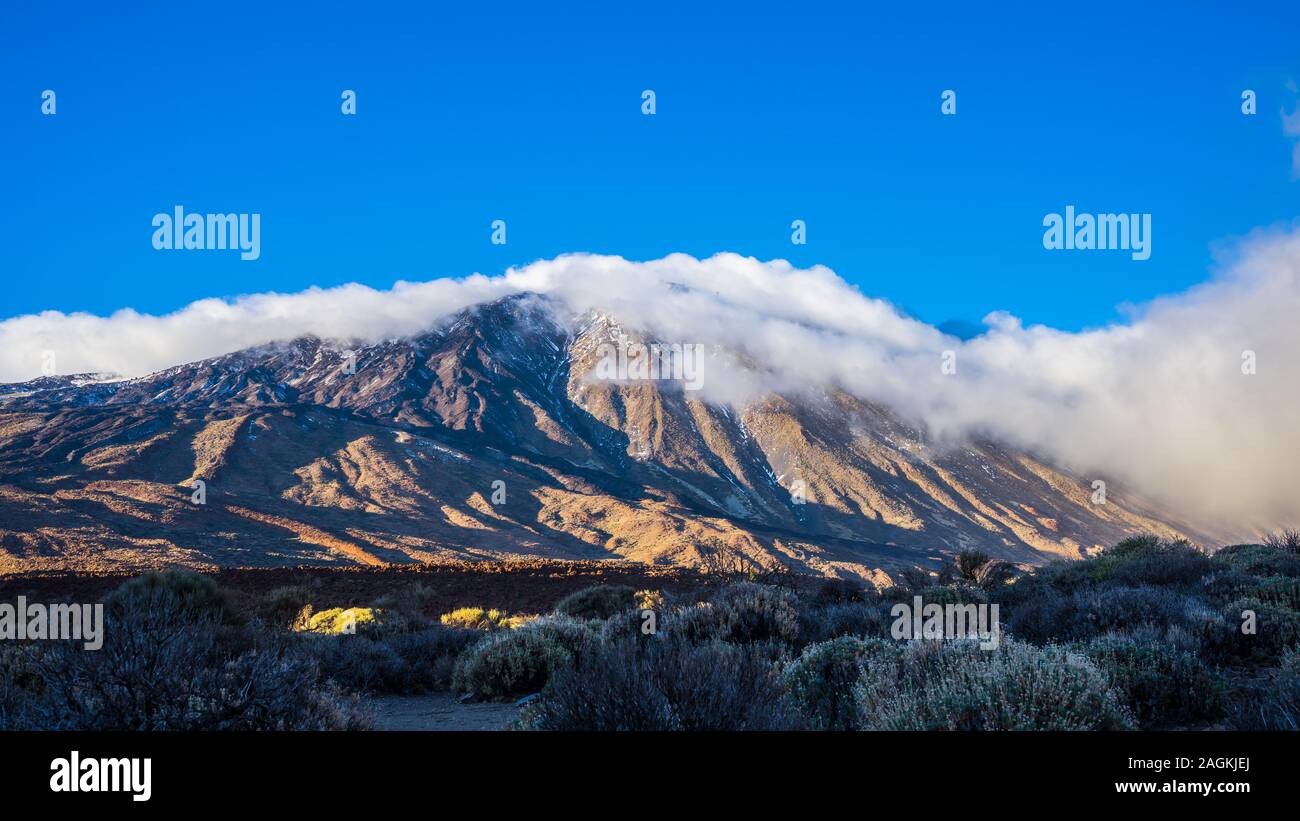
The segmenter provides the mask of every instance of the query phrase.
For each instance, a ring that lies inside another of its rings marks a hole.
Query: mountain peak
[[[638,333],[597,309],[576,316],[552,297],[523,292],[467,309],[422,335],[361,345],[304,337],[238,351],[127,381],[68,376],[0,390],[0,482],[0,516],[19,525],[5,531],[0,569],[77,562],[148,563],[166,556],[200,564],[418,560],[482,556],[616,557],[694,565],[719,550],[814,572],[865,577],[968,547],[1021,564],[1085,552],[1134,532],[1187,533],[1138,499],[1114,494],[1105,508],[1090,504],[1087,483],[1024,453],[990,442],[940,450],[889,410],[839,391],[816,396],[763,394],[739,405],[718,403],[654,380],[606,381],[593,368],[599,341]],[[185,489],[196,479],[205,480],[210,507],[195,511]]]

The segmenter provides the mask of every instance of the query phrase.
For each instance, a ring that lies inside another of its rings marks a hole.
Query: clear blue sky
[[[1183,289],[1206,278],[1214,242],[1300,215],[1300,182],[1290,181],[1290,142],[1282,133],[1279,111],[1297,106],[1287,81],[1300,80],[1300,7],[1293,2],[1241,4],[1218,14],[1181,4],[1040,4],[867,9],[856,3],[711,4],[484,4],[481,12],[419,4],[313,4],[293,13],[268,3],[96,5],[5,1],[0,30],[0,318],[44,310],[168,312],[198,298],[357,281],[384,288],[394,281],[485,273],[570,251],[613,253],[640,260],[678,251],[702,257],[721,250],[832,267],[852,282],[934,323],[1007,309],[1029,321],[1073,329],[1112,321],[1117,305]],[[1153,214],[1153,255],[1143,263],[1122,254],[1046,252],[1041,218],[1069,203],[1084,211],[1133,211]],[[262,258],[244,263],[237,254],[153,251],[151,217],[178,204],[196,211],[260,212]],[[1239,94],[1248,87],[1259,94],[1259,114],[1241,116]],[[798,217],[808,222],[808,245],[791,245],[789,223]],[[39,96],[47,87],[58,92],[58,114],[42,116]],[[491,245],[489,223],[507,219],[509,244]],[[640,94],[648,87],[658,94],[658,114],[642,116]],[[340,114],[340,92],[358,92],[358,116]],[[940,115],[940,92],[958,92],[958,115]]]

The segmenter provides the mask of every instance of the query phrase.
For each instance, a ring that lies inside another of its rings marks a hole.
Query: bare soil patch
[[[380,731],[490,731],[507,730],[518,715],[519,709],[514,703],[459,703],[451,693],[434,693],[418,696],[389,695],[373,697],[370,702],[374,715],[374,729]]]

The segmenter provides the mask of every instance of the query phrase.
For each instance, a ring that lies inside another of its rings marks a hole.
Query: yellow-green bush
[[[386,622],[386,612],[374,608],[352,607],[350,608],[334,608],[312,613],[305,619],[305,623],[300,628],[301,632],[305,632],[326,635],[340,635],[353,630],[359,632],[377,627]]]
[[[512,616],[505,612],[497,609],[487,609],[479,607],[462,607],[442,615],[439,620],[441,624],[454,627],[482,630],[511,629],[517,627],[535,617],[527,616]]]

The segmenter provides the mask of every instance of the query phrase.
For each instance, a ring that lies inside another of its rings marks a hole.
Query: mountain
[[[618,338],[653,342],[599,312],[574,315],[549,298],[524,293],[468,309],[416,338],[352,345],[309,338],[253,348],[131,379],[55,376],[0,388],[0,572],[48,568],[101,569],[164,565],[366,564],[523,556],[575,559],[621,558],[650,563],[700,565],[735,560],[868,580],[969,547],[1024,565],[1080,554],[1140,531],[1196,538],[1201,534],[1112,487],[1107,505],[1093,505],[1088,480],[989,440],[942,448],[890,410],[846,393],[763,394],[738,406],[710,403],[678,381],[615,381],[599,378],[601,357]],[[194,502],[200,479],[205,503]],[[714,349],[710,361],[732,356]]]

